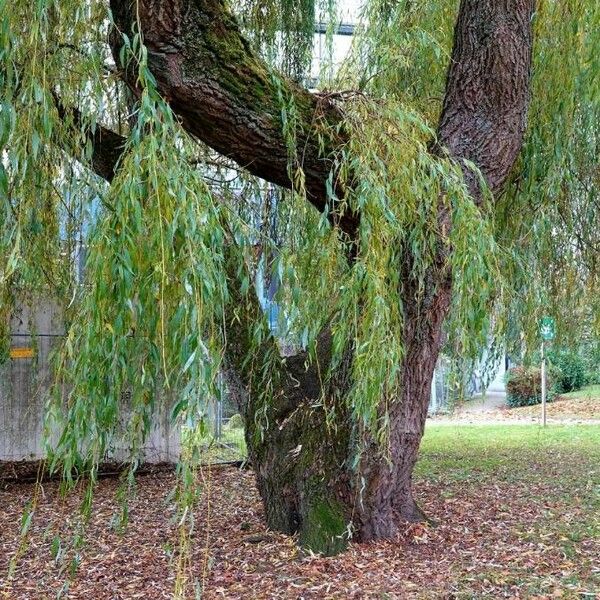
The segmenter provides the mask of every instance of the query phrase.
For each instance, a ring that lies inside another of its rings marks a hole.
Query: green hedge
[[[551,363],[559,372],[558,376],[555,383],[556,392],[560,394],[578,390],[582,388],[586,383],[586,365],[584,360],[578,352],[567,350],[558,350],[549,353],[548,357]]]
[[[505,377],[507,394],[507,402],[510,407],[530,406],[541,403],[541,369],[538,367],[527,367],[520,366],[509,369]],[[547,400],[551,401],[555,395],[554,383],[557,375],[553,369],[549,369],[547,375]]]
[[[585,366],[586,375],[585,380],[586,385],[600,384],[600,341],[587,344],[584,348],[583,358]]]
[[[230,418],[227,423],[227,427],[230,429],[242,429],[244,428],[244,424],[242,416],[237,413],[233,415]]]

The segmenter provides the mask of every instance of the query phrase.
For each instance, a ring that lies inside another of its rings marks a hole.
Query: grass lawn
[[[575,391],[563,394],[560,396],[564,399],[592,399],[600,401],[600,384],[586,386]]]
[[[600,476],[600,425],[550,425],[545,428],[535,425],[522,424],[498,425],[442,425],[428,424],[420,449],[420,459],[416,472],[428,477],[445,471],[444,477],[452,479],[465,474],[470,478],[483,474],[514,478],[538,476],[543,477],[548,469],[561,471],[565,458],[572,457],[577,460],[581,458],[586,466],[596,463],[595,473]],[[539,462],[545,467],[539,471],[532,468]]]
[[[225,426],[222,431],[220,439],[216,439],[212,436],[207,437],[206,441],[203,445],[203,462],[208,464],[223,463],[234,461],[244,460],[247,454],[244,436],[244,430],[241,428],[232,428]]]
[[[517,566],[519,556],[524,550],[516,550],[525,541],[555,554],[555,568],[563,567],[555,583],[554,593],[574,597],[599,597],[600,591],[600,425],[551,425],[545,428],[534,425],[508,425],[435,425],[428,427],[422,443],[420,458],[416,470],[416,481],[440,486],[440,492],[444,498],[469,504],[482,521],[501,518],[509,528],[516,552],[511,555],[509,546],[493,569],[485,568],[476,575],[498,583],[513,581],[525,597],[547,597],[549,593],[549,580],[541,563],[531,565],[527,573]],[[505,543],[502,539],[497,546],[496,551]],[[498,595],[505,585],[496,587]],[[461,585],[470,588],[466,580]]]
[[[329,559],[300,552],[293,538],[266,530],[252,471],[225,467],[204,470],[199,478],[202,490],[192,542],[192,562],[186,565],[190,598],[217,599],[387,599],[560,598],[594,599],[600,592],[600,425],[549,425],[545,430],[535,425],[429,425],[425,434],[414,479],[417,499],[435,525],[407,525],[394,540],[351,545],[346,553]],[[116,479],[99,481],[79,569],[65,597],[81,599],[171,598],[175,579],[179,530],[169,495],[175,483],[171,472],[138,477],[136,497],[130,501],[130,527],[122,534],[109,526],[119,504]],[[61,497],[57,483],[44,483],[30,533],[29,545],[12,579],[1,581],[18,541],[19,518],[34,489],[31,485],[9,483],[0,487],[0,598],[54,598],[65,582],[55,550],[57,535],[68,541],[66,524],[77,512],[77,496]],[[239,442],[239,434],[225,436],[229,442]]]

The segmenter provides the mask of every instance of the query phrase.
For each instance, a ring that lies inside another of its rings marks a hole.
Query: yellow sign
[[[10,349],[9,355],[11,359],[26,359],[33,358],[34,354],[33,348],[29,347],[18,347]]]

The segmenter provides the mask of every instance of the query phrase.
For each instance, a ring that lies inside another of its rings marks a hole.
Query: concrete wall
[[[0,461],[36,459],[44,456],[42,437],[45,397],[50,381],[49,355],[53,347],[59,342],[64,332],[60,312],[56,305],[46,302],[36,306],[34,310],[24,307],[13,317],[11,324],[11,349],[34,348],[33,358],[12,358],[0,367]],[[153,421],[152,431],[144,449],[145,459],[149,462],[177,462],[180,451],[179,433],[170,422],[170,402],[159,402]],[[434,413],[448,409],[447,366],[441,358],[434,375],[430,412]],[[125,459],[129,455],[126,447],[118,447],[107,459]],[[223,417],[227,418],[236,410],[226,406]],[[494,383],[496,387],[503,386],[501,372]],[[215,406],[208,406],[209,411],[214,418]],[[504,371],[502,362],[498,371]]]
[[[33,349],[33,357],[19,358],[12,358],[0,366],[0,460],[15,460],[39,458],[42,454],[42,436],[44,397],[44,392],[47,388],[50,376],[48,363],[50,351],[62,333],[62,325],[57,307],[49,302],[32,310],[27,307],[21,308],[13,317],[10,325],[11,337],[10,341],[11,351],[25,354],[29,349]]]
[[[51,351],[60,341],[64,332],[60,311],[56,305],[47,301],[33,308],[21,307],[12,318],[10,326],[11,336],[10,341],[12,358],[0,366],[0,461],[32,460],[44,457],[43,440],[44,405],[51,378],[49,360]],[[145,459],[150,462],[177,461],[180,449],[178,432],[173,430],[169,420],[169,407],[161,403],[155,415],[152,432],[145,447]],[[110,458],[118,460],[127,456],[127,448],[117,448]],[[24,357],[31,348],[34,357]]]

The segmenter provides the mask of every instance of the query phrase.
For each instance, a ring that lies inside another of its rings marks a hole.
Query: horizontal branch
[[[91,145],[90,167],[97,174],[110,183],[116,174],[117,166],[127,141],[125,137],[99,124],[92,128],[87,124],[82,114],[77,108],[70,106],[65,106],[58,95],[54,94],[55,103],[61,120],[72,123],[78,129],[85,128],[85,134]]]
[[[312,94],[295,83],[275,73],[253,51],[242,35],[236,20],[226,8],[223,0],[141,0],[136,7],[128,0],[111,0],[111,8],[116,26],[111,35],[111,44],[115,61],[119,59],[122,42],[121,31],[131,35],[138,14],[148,56],[148,65],[157,82],[158,89],[188,132],[221,154],[231,159],[254,175],[285,188],[292,188],[290,164],[297,163],[303,169],[308,200],[320,211],[325,210],[328,201],[327,184],[332,168],[332,155],[346,140],[339,130],[343,119],[339,109],[328,99]],[[351,235],[356,230],[358,218],[347,213],[333,218],[340,228]],[[125,81],[136,92],[137,72],[123,64]],[[285,133],[284,121],[289,125],[289,134]]]

